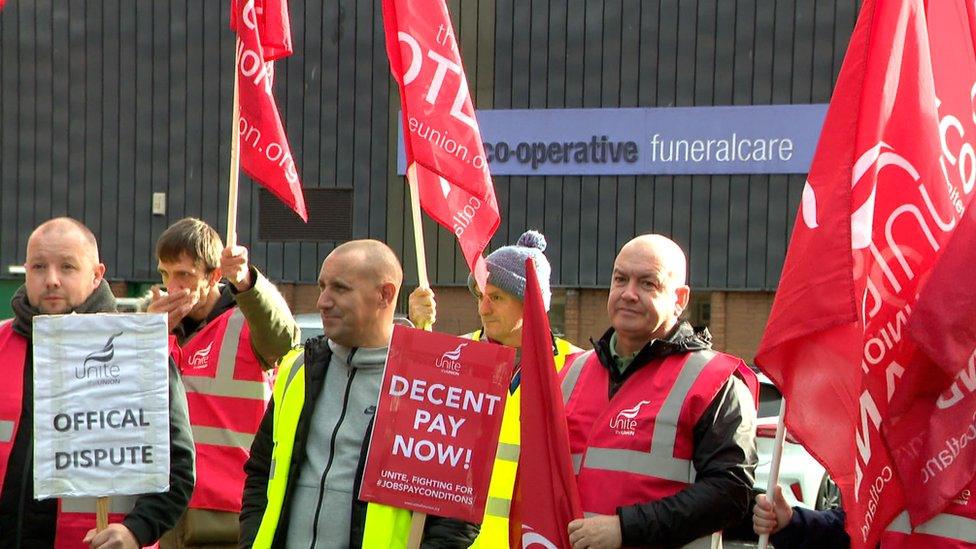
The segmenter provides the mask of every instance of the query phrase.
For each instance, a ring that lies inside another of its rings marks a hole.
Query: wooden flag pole
[[[416,164],[411,164],[407,171],[407,176],[411,197],[411,207],[414,232],[415,248],[417,257],[418,279],[421,288],[430,289],[426,265],[425,248],[422,225],[419,190],[416,174]],[[419,549],[426,519],[426,513],[413,511],[411,521],[411,527],[407,545],[407,549]],[[432,326],[428,324],[421,327],[425,330],[431,331]]]
[[[236,246],[236,238],[237,212],[239,179],[240,159],[240,133],[239,129],[240,125],[239,81],[238,74],[240,62],[240,53],[241,49],[238,45],[235,52],[233,111],[232,135],[228,197],[227,228],[225,246]]]
[[[781,458],[786,430],[784,421],[785,415],[785,397],[781,402],[778,418],[772,458],[767,485],[766,492],[768,500],[773,506],[775,513],[775,505],[773,501],[778,480]],[[759,539],[758,544],[758,549],[766,549],[769,538],[769,534],[762,534]]]
[[[420,287],[426,289],[430,289],[426,265],[425,248],[422,223],[419,193],[419,188],[416,173],[416,165],[412,163],[407,171],[407,178],[411,196],[411,208],[414,232],[415,248],[417,257],[418,281]],[[433,327],[429,324],[420,327],[429,332]]]
[[[96,532],[100,532],[104,530],[108,527],[109,497],[98,497],[96,501]]]

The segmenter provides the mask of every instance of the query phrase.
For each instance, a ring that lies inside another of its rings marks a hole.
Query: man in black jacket
[[[23,394],[9,396],[21,399],[19,418],[0,417],[0,428],[5,423],[16,425],[15,431],[0,437],[0,442],[11,447],[0,455],[9,458],[0,462],[5,468],[0,489],[0,547],[54,547],[55,536],[72,544],[89,543],[93,548],[108,547],[134,548],[155,543],[164,532],[173,526],[186,508],[194,483],[193,446],[187,414],[186,397],[172,361],[169,376],[170,422],[170,489],[165,493],[140,495],[121,523],[113,523],[101,532],[56,532],[59,507],[57,499],[35,500],[32,488],[33,386],[31,341],[34,315],[42,314],[116,312],[115,299],[103,278],[105,267],[99,261],[95,237],[88,228],[74,219],[58,218],[42,223],[28,239],[25,285],[18,290],[11,302],[15,315],[11,324],[0,327],[0,360],[9,360],[16,345],[25,350],[23,364],[4,363],[4,374],[8,376],[15,367],[23,372]],[[89,512],[95,510],[93,501]]]
[[[330,548],[361,547],[365,529],[389,525],[366,525],[366,504],[358,499],[368,441],[392,331],[395,305],[403,274],[395,254],[385,244],[372,240],[357,240],[338,246],[324,261],[319,279],[320,293],[318,304],[326,335],[307,341],[305,347],[288,354],[281,362],[274,396],[252,445],[247,463],[241,520],[241,546],[299,547]],[[423,542],[426,547],[467,547],[478,533],[477,526],[430,517]]]
[[[564,370],[563,394],[582,507],[587,517],[570,522],[568,529],[574,548],[604,549],[625,546],[710,547],[717,532],[743,518],[749,509],[756,462],[755,437],[755,377],[738,358],[712,351],[708,330],[697,331],[678,319],[688,304],[690,291],[685,283],[686,261],[678,244],[660,235],[642,235],[625,244],[615,260],[607,308],[612,326],[596,345],[595,351],[582,354]]]

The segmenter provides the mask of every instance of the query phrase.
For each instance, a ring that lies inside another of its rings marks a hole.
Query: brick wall
[[[750,363],[753,359],[769,314],[774,294],[770,292],[710,292],[710,328],[715,349],[738,356]],[[599,338],[609,326],[606,308],[608,290],[553,288],[553,303],[564,303],[562,307],[553,307],[552,320],[554,326],[563,326],[566,339],[584,348],[590,348],[589,340]],[[466,287],[435,287],[438,315],[435,330],[453,334],[467,333],[480,327],[476,304]],[[277,285],[295,314],[315,312],[319,288],[310,284],[282,284]],[[401,297],[398,312],[406,313],[407,294],[414,288],[408,286]]]
[[[712,301],[712,322],[709,327],[713,334],[721,334],[721,344],[716,337],[715,348],[736,356],[740,357],[748,363],[752,362],[761,339],[772,305],[774,293],[770,292],[713,292]],[[721,318],[716,313],[716,302],[724,309]],[[714,294],[724,294],[719,297]]]

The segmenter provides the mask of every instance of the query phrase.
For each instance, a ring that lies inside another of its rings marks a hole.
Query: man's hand
[[[408,302],[408,315],[411,322],[416,326],[420,328],[425,328],[433,325],[436,321],[436,305],[433,291],[429,288],[419,287],[409,295]]]
[[[197,303],[196,295],[191,295],[189,290],[185,289],[169,294],[161,290],[157,285],[152,288],[152,295],[150,303],[147,308],[147,312],[154,313],[167,313],[168,328],[171,333],[180,322],[193,308]]]
[[[753,510],[753,520],[754,530],[758,535],[777,533],[790,522],[794,512],[792,508],[784,499],[781,486],[776,485],[772,503],[765,494],[756,495],[756,503]]]
[[[98,533],[94,528],[88,531],[83,540],[83,543],[87,544],[93,549],[138,549],[140,545],[130,530],[120,523],[112,523],[104,530]]]
[[[253,285],[250,274],[247,248],[240,246],[228,246],[222,251],[220,261],[220,267],[222,275],[233,285],[238,292],[244,292],[250,289]]]
[[[575,520],[569,523],[568,528],[569,538],[573,549],[616,549],[622,546],[622,536],[619,518],[615,515],[600,515],[593,517]]]

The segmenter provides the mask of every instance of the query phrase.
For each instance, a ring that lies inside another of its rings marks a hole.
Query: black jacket
[[[284,547],[287,533],[293,488],[306,458],[306,448],[314,406],[323,387],[332,353],[324,335],[307,341],[305,347],[305,405],[300,414],[296,431],[285,495],[272,547]],[[273,432],[274,400],[269,405],[251,447],[250,456],[244,467],[247,475],[244,486],[242,510],[240,515],[241,529],[240,546],[247,548],[251,547],[257,534],[267,503],[267,486],[273,448]],[[479,526],[468,523],[429,515],[426,522],[422,547],[430,549],[467,548],[479,534]],[[361,548],[365,525],[367,503],[355,498],[351,510],[350,547],[356,549]],[[365,464],[372,425],[371,423],[363,440],[353,493],[358,495]]]
[[[24,399],[19,425],[0,493],[0,548],[40,548],[53,546],[57,516],[57,499],[37,500],[33,498],[32,476],[33,458],[32,438],[33,432],[33,361],[30,341],[33,315],[38,313],[28,302],[23,287],[15,295],[11,302],[15,313],[14,331],[28,340],[24,371]],[[170,359],[169,372],[170,423],[170,489],[165,493],[140,495],[122,523],[133,533],[140,545],[151,545],[175,524],[187,507],[194,484],[194,451],[188,417],[185,393],[174,363]],[[116,312],[115,301],[105,281],[75,312],[81,313]]]
[[[735,524],[750,511],[757,457],[755,446],[755,406],[742,381],[734,377],[725,383],[693,429],[694,449],[692,459],[697,476],[694,483],[677,494],[654,502],[618,507],[624,546],[652,546],[679,547],[691,541]],[[650,341],[622,374],[616,368],[609,344],[614,329],[608,330],[594,346],[601,364],[608,369],[610,378],[608,400],[637,371],[654,361],[670,355],[711,348],[711,338],[706,329],[697,333],[687,322],[680,322],[666,337]]]
[[[844,529],[846,515],[842,509],[833,509],[825,511],[816,511],[793,506],[794,513],[791,520],[782,530],[770,536],[770,541],[777,547],[783,549],[812,549],[826,547],[841,549],[849,548],[851,544],[850,537]]]

